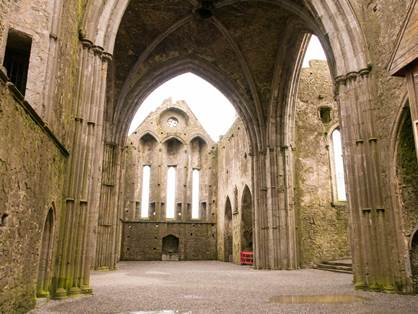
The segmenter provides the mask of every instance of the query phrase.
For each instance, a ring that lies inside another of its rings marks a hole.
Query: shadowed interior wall
[[[223,237],[224,243],[224,261],[227,262],[232,262],[233,260],[233,235],[232,216],[232,212],[231,203],[229,197],[228,197],[225,202],[225,206],[224,215],[225,215],[224,222],[224,233]]]
[[[248,186],[245,186],[242,197],[241,206],[242,217],[241,244],[241,251],[247,251],[252,252],[254,248],[253,243],[253,218],[252,220],[253,211],[252,198],[250,190]]]
[[[414,287],[416,293],[418,293],[418,232],[415,232],[411,242],[411,248],[410,255],[411,263],[412,279]]]
[[[404,111],[402,125],[398,138],[397,157],[397,172],[399,183],[398,187],[399,187],[401,199],[402,217],[404,232],[407,237],[412,235],[418,226],[418,165],[413,137],[411,116],[409,112],[409,106]]]
[[[418,165],[412,129],[412,121],[409,107],[405,107],[402,114],[400,131],[398,135],[397,144],[397,167],[396,171],[398,184],[399,196],[403,227],[403,232],[405,241],[410,243],[410,259],[412,278],[416,292],[418,288],[418,215]]]

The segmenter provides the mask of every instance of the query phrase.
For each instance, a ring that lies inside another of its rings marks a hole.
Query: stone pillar
[[[415,146],[417,154],[418,159],[418,62],[416,62],[415,65],[411,66],[411,70],[407,72],[406,77],[407,81],[409,101],[413,126],[415,142]]]
[[[276,259],[279,261],[278,265],[278,269],[296,269],[298,266],[297,258],[296,235],[296,221],[293,203],[294,196],[293,191],[294,187],[293,182],[293,154],[291,146],[286,143],[278,149],[275,149],[275,155],[278,160],[273,160],[271,161],[273,165],[277,165],[276,176],[271,180],[277,180],[272,182],[272,191],[275,191],[276,196],[272,195],[271,197],[277,197],[276,201],[277,205],[272,208],[277,208],[273,217],[276,220],[277,228],[275,239],[279,248]]]
[[[166,201],[164,197],[165,193],[163,195],[163,189],[166,187],[164,179],[165,178],[166,162],[164,156],[165,149],[164,144],[160,143],[158,145],[158,157],[155,168],[156,174],[156,179],[157,185],[155,188],[157,194],[155,199],[158,205],[157,210],[157,214],[154,219],[158,221],[165,221],[165,215]]]
[[[56,78],[59,57],[58,59],[58,35],[61,31],[59,22],[61,18],[63,9],[62,0],[58,0],[49,3],[52,7],[50,8],[51,12],[50,24],[49,29],[50,29],[49,42],[49,50],[47,62],[46,77],[44,88],[43,101],[43,105],[46,111],[45,115],[42,111],[41,115],[45,117],[46,121],[51,125],[51,128],[56,129],[57,126],[52,124],[57,120],[53,113],[53,105],[57,79]]]
[[[58,265],[53,281],[54,297],[59,299],[84,293],[92,293],[89,284],[90,268],[95,250],[95,240],[94,236],[97,217],[101,171],[103,122],[104,111],[107,65],[110,56],[99,47],[93,46],[91,42],[83,39],[80,45],[80,63],[77,93],[75,97],[72,151],[67,166],[67,172],[65,186],[65,193],[59,245]]]
[[[97,244],[95,268],[102,270],[112,270],[116,268],[117,259],[116,256],[116,250],[118,246],[117,237],[120,221],[119,222],[118,199],[118,189],[120,185],[119,179],[120,169],[119,162],[121,153],[118,146],[113,143],[105,143],[104,149],[102,178],[100,196],[100,202],[98,220]]]
[[[271,244],[269,240],[269,231],[267,207],[267,195],[266,176],[261,174],[266,174],[266,156],[264,151],[258,151],[253,158],[253,176],[254,188],[255,210],[254,224],[256,251],[255,249],[256,265],[257,269],[270,269],[270,260],[269,255],[271,247]]]
[[[397,243],[393,213],[390,202],[383,198],[382,191],[390,188],[383,185],[380,172],[380,154],[385,153],[386,148],[381,146],[376,131],[374,112],[378,104],[375,95],[373,78],[368,68],[355,73],[350,73],[346,76],[337,78],[337,100],[340,106],[340,117],[343,142],[348,200],[351,213],[351,227],[354,282],[356,288],[364,289],[394,291],[399,252]]]

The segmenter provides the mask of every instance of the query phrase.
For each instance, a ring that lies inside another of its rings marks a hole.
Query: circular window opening
[[[173,128],[177,127],[178,123],[179,123],[178,119],[174,117],[170,117],[167,121],[167,123],[168,127]]]

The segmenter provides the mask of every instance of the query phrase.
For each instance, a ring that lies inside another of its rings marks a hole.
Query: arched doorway
[[[412,239],[411,243],[410,258],[411,266],[412,278],[413,286],[415,290],[416,293],[418,293],[418,231],[416,231]]]
[[[247,185],[246,185],[243,191],[242,199],[241,204],[242,225],[241,234],[241,251],[253,251],[253,233],[252,214],[253,216],[252,198],[251,193]]]
[[[162,241],[162,260],[165,261],[178,261],[179,259],[179,254],[178,256],[179,250],[179,238],[173,235],[169,235],[165,237],[164,237]]]
[[[45,298],[49,296],[50,284],[51,265],[53,249],[53,211],[54,210],[50,209],[47,215],[44,225],[42,236],[40,252],[39,264],[38,269],[37,292],[37,298]]]
[[[233,240],[232,219],[232,208],[231,203],[229,198],[228,196],[225,203],[224,222],[224,261],[227,262],[232,262],[233,260]]]
[[[411,234],[410,256],[410,261],[413,289],[418,292],[418,232],[416,232],[418,225],[418,164],[415,147],[410,110],[409,106],[405,106],[401,115],[399,131],[397,135],[396,160],[396,170],[397,184],[399,196],[399,203],[400,213],[403,223],[402,230],[404,234]]]

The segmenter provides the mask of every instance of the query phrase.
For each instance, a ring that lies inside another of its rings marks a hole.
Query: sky
[[[185,73],[174,78],[164,83],[157,88],[147,97],[138,110],[130,126],[129,135],[133,132],[151,112],[155,110],[166,99],[172,97],[174,102],[178,100],[185,100],[194,114],[207,132],[215,142],[219,140],[219,137],[227,132],[235,120],[237,115],[233,106],[222,93],[207,81],[191,73]],[[312,36],[304,60],[303,67],[309,67],[309,60],[314,59],[326,60],[325,54],[319,41],[316,36]]]

